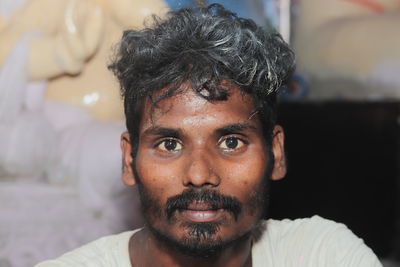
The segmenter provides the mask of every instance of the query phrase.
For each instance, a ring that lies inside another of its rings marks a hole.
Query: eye
[[[170,138],[171,139],[165,139],[160,142],[156,145],[157,148],[163,151],[174,152],[178,151],[182,149],[182,145],[178,140]]]
[[[231,136],[229,137],[228,137],[219,142],[219,146],[224,150],[236,150],[244,146],[245,143],[240,139],[236,137],[232,136]]]

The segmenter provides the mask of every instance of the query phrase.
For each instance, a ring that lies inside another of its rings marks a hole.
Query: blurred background
[[[118,138],[125,128],[117,82],[106,68],[124,29],[141,29],[150,14],[162,16],[169,10],[187,6],[221,3],[241,16],[254,19],[259,25],[279,31],[296,52],[298,67],[287,86],[281,90],[279,123],[283,125],[286,132],[286,146],[289,169],[286,179],[272,183],[269,217],[277,219],[307,217],[316,214],[345,224],[366,242],[382,260],[385,267],[400,266],[399,170],[400,54],[400,0],[223,0],[217,1],[173,0],[0,0],[0,267],[26,267],[48,258],[54,258],[69,250],[102,236],[140,227],[142,223],[136,189],[125,188],[120,181],[121,164]]]

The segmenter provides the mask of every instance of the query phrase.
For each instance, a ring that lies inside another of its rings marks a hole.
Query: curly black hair
[[[163,98],[179,93],[183,84],[188,84],[191,89],[201,96],[210,101],[226,100],[229,95],[229,88],[222,86],[222,82],[228,82],[237,85],[243,93],[251,94],[254,98],[255,108],[263,124],[263,132],[268,145],[272,139],[272,129],[276,121],[276,94],[278,90],[285,82],[293,70],[295,65],[294,54],[278,33],[265,30],[255,24],[252,20],[239,17],[219,4],[212,4],[207,7],[185,8],[169,12],[163,20],[153,15],[153,24],[149,27],[142,30],[129,30],[124,32],[115,60],[109,67],[119,79],[124,105],[127,126],[135,152],[138,140],[138,131],[144,99],[148,97],[154,105]],[[154,99],[154,94],[162,89],[166,89]]]

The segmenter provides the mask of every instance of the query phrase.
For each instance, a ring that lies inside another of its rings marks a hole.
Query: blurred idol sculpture
[[[300,0],[300,7],[297,22],[295,26],[295,46],[298,57],[298,65],[300,70],[308,74],[318,82],[323,82],[323,86],[313,87],[310,92],[311,96],[324,98],[341,97],[354,99],[381,98],[400,98],[400,90],[400,37],[398,30],[400,23],[400,0]]]
[[[19,181],[17,190],[27,190],[26,198],[35,193],[27,185],[45,185],[53,190],[67,187],[73,189],[78,198],[79,208],[85,208],[102,223],[108,225],[103,232],[92,229],[97,234],[121,230],[123,215],[117,214],[119,209],[106,207],[115,204],[126,191],[120,181],[121,165],[119,143],[120,134],[124,129],[118,84],[107,66],[112,54],[112,48],[121,38],[123,30],[130,28],[142,28],[145,17],[151,14],[166,14],[167,4],[161,0],[0,0],[0,175],[0,190]],[[21,238],[26,239],[18,241],[19,232],[4,228],[0,219],[0,234],[12,236],[15,247],[28,242],[29,234],[24,232]],[[22,255],[11,255],[0,247],[0,266],[3,255],[15,258],[9,262],[13,266],[30,266],[34,263],[23,262],[23,252],[13,251]],[[24,206],[23,210],[15,211],[29,219],[29,225],[35,225],[35,221],[45,221],[37,219],[39,213],[29,214],[36,202],[31,200],[31,207]],[[74,236],[83,239],[79,242],[87,242],[83,236],[93,239],[87,231],[83,235],[76,226],[76,233],[70,232],[67,240],[74,240]],[[19,208],[11,198],[0,206],[0,212]],[[71,216],[62,213],[62,206],[58,214],[49,216],[44,220],[50,224],[52,216],[58,220],[64,216]],[[58,251],[55,246],[47,249],[47,255],[39,255],[34,261],[49,257],[51,251]],[[27,245],[31,250],[35,247],[40,252],[46,251],[46,241],[42,245]],[[136,221],[129,221],[135,225],[141,224],[141,218],[137,216]],[[131,208],[133,217],[139,213]],[[30,233],[37,244],[41,243],[36,238]],[[68,241],[69,246],[77,246],[72,242]],[[67,203],[72,195],[66,195]],[[64,251],[67,247],[62,247],[59,251]],[[55,226],[48,226],[49,231]],[[30,203],[27,198],[24,203]]]
[[[0,0],[0,145],[0,177],[14,178],[27,176],[41,180],[44,174],[51,183],[67,183],[75,181],[92,167],[85,163],[96,162],[96,167],[109,171],[110,165],[114,165],[118,176],[119,163],[107,160],[115,158],[111,154],[118,153],[118,135],[122,128],[120,99],[117,84],[106,66],[110,56],[112,48],[126,28],[142,27],[144,17],[150,14],[165,11],[166,5],[162,0],[153,0],[144,2],[133,0],[30,0],[22,1]],[[82,156],[83,151],[91,151],[92,155]],[[106,162],[107,166],[102,165],[98,160]],[[87,159],[89,162],[79,162]],[[93,140],[100,139],[98,143]]]

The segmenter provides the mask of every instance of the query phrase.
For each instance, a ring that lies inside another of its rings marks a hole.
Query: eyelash
[[[172,137],[167,137],[160,140],[154,144],[154,148],[158,149],[164,152],[175,152],[183,149],[183,144],[179,139]],[[235,151],[239,150],[243,146],[248,144],[248,141],[243,138],[233,135],[223,136],[217,143],[217,146],[221,148],[221,146],[223,143],[224,142],[231,138],[232,138],[240,142],[238,148],[222,148],[223,150],[228,151]],[[177,150],[169,150],[165,148],[166,149],[161,149],[160,146],[163,142],[167,142],[165,141],[174,141],[182,148],[180,148]]]
[[[219,140],[217,144],[218,144],[219,147],[223,142],[224,142],[228,140],[229,138],[233,138],[237,140],[243,144],[238,148],[231,149],[227,148],[224,150],[233,151],[240,149],[243,146],[248,144],[248,141],[243,138],[237,137],[239,136],[231,135],[227,135],[229,136],[225,136]]]
[[[160,149],[159,147],[163,142],[170,141],[175,141],[176,143],[182,147],[183,147],[183,145],[181,141],[179,139],[171,137],[167,137],[165,138],[164,138],[160,140],[154,144],[154,148],[158,148],[163,151],[168,152],[173,152],[173,150],[164,149]],[[179,150],[181,150],[180,148]]]

